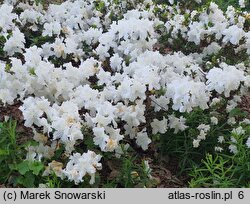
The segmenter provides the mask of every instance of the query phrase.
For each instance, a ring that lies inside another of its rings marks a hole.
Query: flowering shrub
[[[64,180],[68,180],[78,184],[90,177],[89,183],[94,185],[97,172],[101,171],[106,155],[119,158],[125,157],[129,149],[148,151],[154,143],[158,144],[169,153],[174,152],[171,140],[182,147],[182,141],[186,141],[194,151],[200,152],[203,146],[205,151],[236,154],[240,151],[230,132],[236,135],[241,135],[250,123],[245,114],[237,108],[243,97],[249,95],[250,79],[249,75],[250,55],[250,28],[249,3],[239,0],[239,9],[229,5],[224,13],[215,2],[191,1],[190,5],[184,1],[162,3],[149,0],[145,1],[139,0],[101,0],[91,1],[69,0],[59,5],[52,4],[46,9],[41,5],[31,1],[24,3],[13,0],[6,0],[0,6],[0,101],[3,106],[11,105],[18,101],[25,121],[24,125],[32,129],[34,142],[26,147],[26,161],[42,162],[46,166],[42,176],[54,175]],[[241,143],[249,148],[250,137],[245,136]],[[151,171],[146,160],[143,168]]]

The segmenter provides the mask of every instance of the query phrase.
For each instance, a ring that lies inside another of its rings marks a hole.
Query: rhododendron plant
[[[51,4],[46,9],[35,3],[22,3],[12,0],[5,0],[0,6],[0,37],[4,39],[4,43],[0,45],[0,74],[0,101],[3,107],[19,102],[25,126],[33,130],[34,138],[40,145],[27,147],[27,160],[43,161],[45,157],[48,165],[43,175],[55,174],[62,179],[67,179],[77,184],[84,182],[86,176],[90,176],[89,183],[94,184],[96,171],[101,171],[103,153],[110,153],[121,158],[130,145],[146,152],[155,141],[153,136],[159,134],[161,138],[189,131],[192,125],[188,123],[190,114],[199,109],[208,113],[208,121],[195,121],[194,134],[189,139],[196,149],[204,142],[211,139],[210,133],[214,131],[214,127],[226,119],[220,117],[219,111],[223,108],[228,115],[241,102],[241,98],[249,94],[250,83],[249,72],[250,37],[249,24],[249,15],[243,10],[235,10],[231,5],[224,13],[216,3],[212,2],[196,10],[183,9],[180,2],[171,1],[163,6],[152,0],[143,1],[103,0],[101,5],[96,1],[68,0],[59,5]],[[84,153],[78,151],[81,143],[90,135],[97,150],[89,150]],[[64,165],[51,160],[59,146],[63,146]],[[219,141],[214,147],[217,152],[224,152],[221,144],[225,141],[223,136],[215,135],[215,140]],[[227,147],[233,154],[237,154],[237,141],[232,141]],[[243,120],[234,122],[235,117],[231,114],[226,120],[229,125]],[[232,130],[232,134],[243,135],[243,130],[239,128]],[[238,61],[231,63],[230,51]],[[245,1],[238,1],[241,8],[245,8]],[[249,148],[250,144],[249,139],[244,144]],[[191,1],[199,5],[203,1]],[[164,44],[160,43],[165,36]]]

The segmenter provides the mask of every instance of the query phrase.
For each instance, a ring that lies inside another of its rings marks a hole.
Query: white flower
[[[120,71],[122,67],[123,58],[122,60],[121,56],[120,58],[118,54],[114,54],[110,59],[110,65],[113,70],[115,70]]]
[[[89,29],[83,33],[83,38],[88,45],[94,44],[97,43],[99,38],[102,34],[102,30],[100,29],[91,28]]]
[[[95,127],[94,129],[93,127],[94,137],[95,135],[94,140],[95,145],[97,145],[102,149],[100,150],[104,151],[109,140],[109,136],[104,132],[106,130],[102,127]]]
[[[197,45],[199,45],[201,40],[201,38],[202,40],[205,33],[205,31],[204,24],[201,22],[192,22],[189,26],[189,30],[187,34],[188,36],[188,41],[193,42]]]
[[[211,103],[210,106],[213,106],[219,103],[220,103],[221,100],[218,98],[213,98]]]
[[[217,118],[213,116],[213,117],[210,118],[211,122],[213,125],[217,125],[218,123],[218,118]]]
[[[233,125],[236,124],[236,120],[235,117],[230,117],[227,121],[227,122],[229,125]]]
[[[124,137],[124,136],[120,134],[120,129],[114,129],[110,127],[106,127],[106,132],[108,133],[110,138],[109,139],[106,146],[106,151],[110,151],[111,152],[117,149],[118,149],[119,145],[119,143]]]
[[[26,99],[25,99],[22,106],[19,108],[22,112],[24,117],[26,127],[32,127],[33,124],[39,127],[43,126],[45,127],[49,127],[49,126],[46,119],[43,117],[42,117],[44,113],[48,114],[49,117],[50,108],[50,104],[48,100],[44,98],[36,98],[30,97]],[[46,129],[44,129],[44,132],[50,131],[50,128]]]
[[[48,164],[48,165],[43,173],[43,176],[47,176],[52,173],[53,173],[57,174],[55,175],[61,178],[62,179],[64,179],[63,168],[62,170],[63,166],[63,163],[55,161],[54,159],[52,162]]]
[[[28,151],[26,156],[26,160],[32,161],[36,160],[40,162],[43,157],[49,159],[51,159],[54,155],[55,148],[54,147],[53,142],[51,146],[52,147],[43,144],[41,143],[40,142],[38,146],[30,146],[25,149]]]
[[[245,120],[244,118],[244,120],[239,123],[242,124],[242,123],[248,125],[250,124],[250,120],[246,118]]]
[[[221,47],[218,43],[214,42],[211,43],[211,44],[204,48],[203,53],[205,55],[210,55],[218,53],[221,49]]]
[[[220,136],[219,135],[218,140],[219,143],[223,143],[225,141],[224,136]]]
[[[197,139],[201,140],[205,140],[206,138],[207,133],[203,130],[201,130],[199,135],[198,135]]]
[[[241,81],[243,82],[245,78],[244,76],[244,72],[240,70],[239,71],[236,67],[227,65],[223,63],[223,64],[219,65],[223,68],[222,69],[218,68],[214,68],[209,71],[206,77],[208,79],[207,84],[207,89],[210,90],[215,90],[220,94],[222,94],[224,92],[225,97],[229,97],[231,91],[237,90],[239,88]]]
[[[194,148],[198,148],[200,144],[200,140],[198,139],[194,139],[193,142],[193,146]]]
[[[220,152],[224,151],[223,150],[223,148],[221,147],[215,147],[215,151]]]
[[[27,152],[26,156],[26,160],[30,161],[34,161],[37,154],[36,155],[35,148],[32,146],[26,148]]]
[[[96,155],[94,152],[90,151],[86,152],[88,153],[83,153],[81,156],[78,152],[69,157],[70,161],[67,164],[65,169],[63,169],[63,172],[67,178],[71,181],[74,181],[76,185],[84,181],[83,178],[86,175],[90,175],[91,177],[90,184],[94,184],[95,182],[95,175],[96,171],[101,169],[102,168],[102,164],[98,162],[101,160],[101,156],[100,155]]]
[[[166,133],[168,126],[167,127],[168,123],[168,122],[166,118],[164,117],[163,116],[163,120],[160,121],[156,119],[155,118],[151,124],[152,130],[152,132],[154,135],[158,133],[158,132],[162,134]]]
[[[20,32],[20,31],[17,27],[12,33],[12,35],[6,42],[3,49],[5,51],[11,56],[15,54],[14,53],[18,52],[22,52],[22,49],[24,49],[24,45],[25,41],[24,34]]]
[[[240,135],[244,135],[245,134],[245,130],[240,126],[239,127],[232,130],[232,133],[240,136]]]
[[[230,152],[234,154],[237,154],[238,152],[237,147],[234,145],[230,145],[229,148]]]
[[[97,75],[98,80],[99,78],[98,83],[98,85],[105,85],[103,84],[109,85],[111,82],[111,73],[107,71],[106,73],[103,69],[100,69],[99,73]]]
[[[76,58],[76,60],[78,56],[80,59],[80,57],[83,53],[83,51],[77,49],[78,45],[78,43],[74,37],[68,37],[65,41],[65,53],[69,54],[74,53],[74,55]]]
[[[142,123],[146,122],[144,114],[145,112],[145,105],[144,105],[142,100],[137,100],[136,103],[136,105],[132,105],[126,108],[125,112],[124,113],[122,116],[122,120],[126,121],[128,125],[136,127],[142,122]]]
[[[250,76],[249,75],[247,76],[246,77],[244,82],[245,86],[250,87]]]
[[[247,49],[247,53],[250,54],[250,31],[246,32],[248,33],[245,33],[246,42],[245,47]]]
[[[40,183],[38,187],[39,188],[49,188],[49,185],[48,184],[44,184]]]
[[[174,0],[168,0],[170,4],[173,4],[174,2]]]
[[[136,136],[137,132],[137,128],[129,125],[124,125],[125,133],[125,135],[129,135],[131,139],[134,139]]]
[[[4,88],[0,89],[0,100],[1,100],[3,104],[13,104],[14,99],[16,98],[16,94],[13,94],[10,90],[6,89],[2,89]]]
[[[29,67],[34,68],[40,65],[42,59],[41,55],[43,50],[42,49],[37,47],[38,46],[33,46],[25,50],[24,56],[25,58],[25,62],[26,60],[25,64]]]
[[[202,130],[206,133],[210,130],[210,126],[209,125],[201,124],[196,128],[201,131]]]
[[[165,110],[168,110],[168,104],[170,103],[170,99],[169,98],[165,96],[161,96],[158,98],[157,98],[153,95],[151,96],[150,97],[152,101],[152,104],[150,104],[154,107],[154,111],[157,112],[163,109],[163,110],[167,111]]]
[[[235,137],[232,137],[230,138],[231,142],[236,144],[237,143],[237,139],[236,141]]]
[[[34,9],[27,9],[23,11],[20,15],[20,20],[21,20],[23,25],[27,25],[25,24],[28,23],[33,24],[30,27],[31,30],[33,31],[37,31],[38,29],[38,28],[37,24],[42,23],[43,19],[43,14],[38,11]]]
[[[149,138],[145,129],[144,130],[138,133],[137,132],[136,141],[137,145],[139,145],[143,150],[147,150],[148,149],[148,145],[151,143],[151,139]]]
[[[239,4],[241,8],[245,8],[245,0],[239,0]]]
[[[136,80],[133,80],[126,77],[121,83],[119,87],[117,89],[118,93],[120,93],[120,96],[125,99],[129,99],[129,100],[133,101],[138,98],[141,99],[145,99],[146,97],[145,93],[146,91],[146,86],[142,83]]]
[[[56,37],[55,43],[52,44],[52,49],[53,47],[55,56],[59,58],[60,57],[66,58],[65,57],[66,55],[65,50],[66,52],[66,47],[64,43],[63,44],[63,39],[57,38]]]
[[[206,85],[205,87],[204,83],[191,81],[187,78],[180,79],[178,79],[173,81],[168,85],[167,90],[166,96],[167,96],[173,100],[173,104],[172,108],[175,110],[179,110],[181,112],[190,112],[195,107],[199,107],[204,110],[204,109],[208,108],[209,95],[206,90]]]
[[[182,116],[179,118],[175,117],[174,115],[170,115],[168,119],[169,121],[169,127],[175,130],[174,132],[175,134],[179,132],[179,131],[183,131],[187,128],[189,127],[185,125],[186,119]]]
[[[55,35],[59,35],[61,31],[61,26],[59,22],[53,21],[55,22],[45,23],[44,25],[44,29],[42,35],[45,36],[51,36],[55,34]]]
[[[250,137],[248,137],[246,144],[249,149],[250,147]]]
[[[97,53],[102,60],[109,56],[108,52],[111,47],[116,51],[123,53],[127,55],[131,54],[131,57],[135,58],[144,51],[148,49],[152,49],[152,48],[156,41],[156,34],[154,28],[154,22],[147,19],[137,19],[132,17],[128,19],[122,19],[117,22],[112,23],[108,32],[102,34],[99,38],[99,45],[96,49]]]
[[[4,4],[0,5],[0,28],[5,32],[10,29],[14,27],[14,22],[13,22],[18,16],[16,14],[12,13],[13,9],[13,6],[7,4]]]
[[[238,45],[240,40],[241,40],[243,36],[244,38],[245,33],[243,29],[238,27],[239,26],[233,25],[223,31],[222,34],[225,35],[223,39],[223,42],[227,42],[229,41],[234,45]]]

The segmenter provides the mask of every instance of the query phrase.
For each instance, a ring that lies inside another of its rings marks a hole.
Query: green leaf
[[[40,162],[34,161],[36,162],[30,162],[29,165],[29,169],[34,173],[32,174],[38,175],[44,167],[44,165]]]
[[[8,74],[11,70],[11,65],[10,64],[6,64],[5,68],[5,72],[8,72]]]
[[[35,187],[34,182],[35,182],[35,178],[33,174],[31,172],[27,172],[24,176],[20,176],[17,180],[17,183],[27,188],[30,188]]]
[[[9,155],[9,150],[0,149],[0,156],[4,156]]]
[[[36,68],[32,68],[29,70],[29,74],[35,76],[36,76],[35,69]]]
[[[17,165],[15,164],[8,164],[9,169],[12,170],[17,170]]]
[[[17,165],[17,169],[20,174],[23,175],[27,173],[30,169],[29,168],[29,161],[26,160],[21,163]]]
[[[35,0],[36,6],[38,6],[38,5],[43,3],[43,0]]]
[[[249,114],[247,112],[243,111],[239,108],[234,108],[234,109],[230,111],[229,116],[232,117],[238,116],[243,117],[245,117]]]
[[[96,10],[101,11],[99,12],[104,12],[105,6],[105,2],[104,1],[100,1],[98,5],[96,6]]]

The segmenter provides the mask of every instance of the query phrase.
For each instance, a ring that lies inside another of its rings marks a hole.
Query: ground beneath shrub
[[[160,159],[156,156],[154,150],[150,149],[152,150],[145,153],[141,152],[141,157],[146,158],[149,162],[152,169],[152,175],[157,182],[157,187],[168,188],[180,188],[188,186],[188,180],[189,180],[188,176],[178,176],[176,175],[179,169],[178,166],[178,160],[174,158],[168,158],[168,157]],[[24,126],[24,119],[22,113],[19,109],[21,102],[16,102],[12,105],[8,105],[6,106],[0,105],[0,121],[4,121],[6,116],[11,118],[17,121],[17,132],[19,136],[17,142],[20,144],[22,144],[29,140],[33,139],[33,134],[31,129]],[[250,96],[246,96],[242,98],[242,103],[238,106],[243,110],[249,113],[249,119],[250,117]],[[116,172],[111,170],[110,165],[106,165],[110,167],[103,168],[107,170],[107,172],[101,172],[103,177],[111,178],[116,176]],[[0,184],[0,188],[5,186]]]
[[[242,102],[241,100],[240,108],[244,111],[248,113],[248,117],[250,120],[250,96],[246,96],[242,97]]]
[[[148,160],[152,169],[152,175],[157,182],[157,187],[168,188],[176,188],[187,187],[188,176],[176,176],[176,172],[178,172],[178,161],[174,158],[164,158],[159,161],[154,155],[153,149],[150,151],[144,154],[142,151],[142,157]],[[8,105],[6,106],[0,105],[0,122],[4,121],[6,116],[18,122],[17,123],[17,132],[18,136],[17,143],[22,144],[33,138],[33,134],[31,129],[24,126],[24,119],[22,113],[19,109],[21,102],[16,102],[12,105]],[[106,177],[111,178],[115,176],[115,171],[111,171],[110,166],[103,169],[107,169],[107,172],[100,172]],[[0,188],[5,186],[0,184]]]

